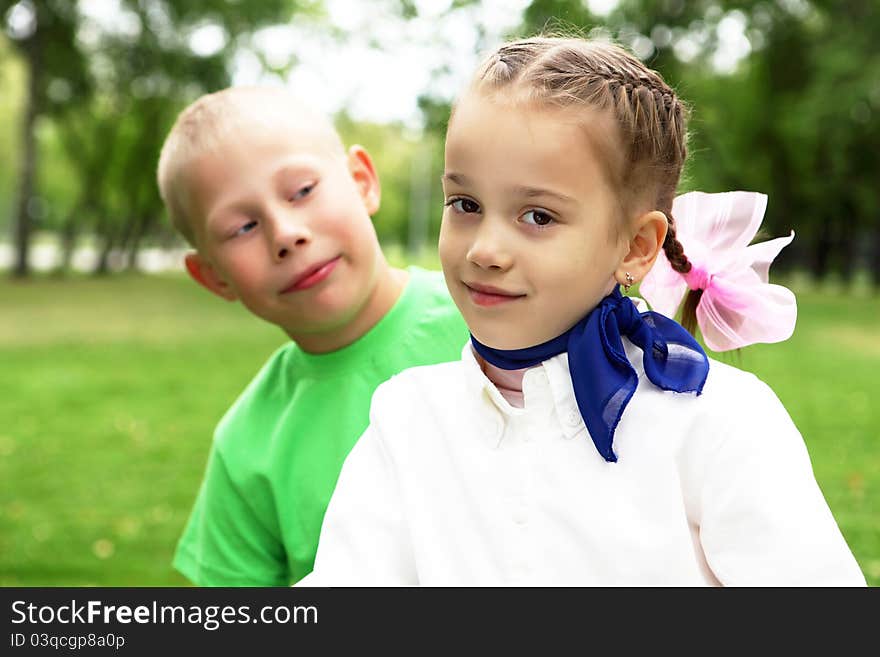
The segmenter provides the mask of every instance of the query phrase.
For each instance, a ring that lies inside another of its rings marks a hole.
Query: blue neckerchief
[[[622,415],[638,384],[638,377],[624,351],[621,335],[625,336],[642,349],[645,373],[653,384],[664,390],[701,393],[708,375],[709,365],[707,356],[695,339],[678,323],[656,312],[639,313],[632,302],[616,288],[586,316],[565,333],[542,344],[522,349],[500,350],[485,346],[471,336],[474,349],[488,362],[500,368],[509,370],[526,368],[540,363],[562,352],[568,352],[569,368],[578,407],[595,446],[606,461],[615,462],[617,458],[612,449],[613,435]]]

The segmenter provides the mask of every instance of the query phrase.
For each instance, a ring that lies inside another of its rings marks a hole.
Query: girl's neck
[[[476,353],[475,356],[483,372],[489,380],[493,383],[500,393],[511,406],[518,408],[524,408],[524,397],[522,389],[522,383],[524,374],[528,368],[513,370],[505,370],[497,367],[486,361]]]

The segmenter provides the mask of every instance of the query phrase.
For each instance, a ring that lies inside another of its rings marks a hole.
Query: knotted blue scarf
[[[568,352],[569,368],[578,407],[597,450],[607,462],[616,462],[617,458],[612,449],[614,432],[638,384],[638,377],[625,353],[621,336],[625,336],[642,350],[645,373],[653,384],[664,390],[701,393],[708,375],[709,365],[707,356],[695,339],[678,323],[654,311],[639,313],[632,301],[616,289],[567,332],[542,344],[522,349],[498,350],[482,344],[471,335],[471,341],[478,354],[491,364],[506,370],[521,369],[536,365],[562,352]]]

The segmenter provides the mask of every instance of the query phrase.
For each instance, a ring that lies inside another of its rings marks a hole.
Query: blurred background
[[[878,0],[697,0],[375,0],[0,0],[0,400],[0,585],[184,585],[170,567],[171,553],[196,495],[215,423],[270,353],[285,340],[281,332],[196,287],[180,273],[184,246],[169,228],[154,181],[159,148],[178,111],[201,94],[233,84],[289,84],[333,115],[346,143],[361,143],[373,154],[383,185],[382,206],[374,222],[392,262],[437,268],[436,241],[441,213],[442,144],[450,103],[484,51],[506,37],[560,29],[621,42],[664,76],[692,106],[690,157],[680,191],[754,190],[770,195],[762,234],[775,238],[795,229],[796,239],[774,263],[773,280],[793,287],[799,298],[798,329],[787,343],[750,347],[726,359],[759,375],[775,389],[805,437],[818,481],[870,584],[880,584],[880,327],[880,23]]]

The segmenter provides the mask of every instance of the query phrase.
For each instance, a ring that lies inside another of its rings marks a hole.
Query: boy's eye
[[[254,229],[257,225],[257,221],[248,221],[248,222],[239,227],[234,233],[235,236],[245,234],[249,232]]]
[[[311,183],[301,188],[294,194],[290,198],[291,201],[295,201],[308,196],[315,187],[315,183]]]
[[[539,210],[529,210],[522,215],[523,223],[539,226],[546,226],[555,221],[549,213]]]
[[[463,214],[478,213],[480,209],[480,205],[471,199],[461,198],[454,198],[448,200],[446,203],[447,206],[451,206],[455,211]]]

